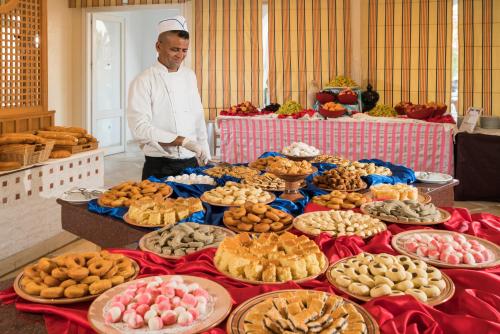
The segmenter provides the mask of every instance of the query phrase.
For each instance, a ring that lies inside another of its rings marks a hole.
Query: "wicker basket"
[[[38,162],[43,162],[48,160],[53,149],[55,144],[56,140],[47,139],[47,141],[43,148],[40,152],[40,154]]]
[[[2,148],[0,155],[0,161],[13,161],[20,162],[21,166],[25,166],[31,164],[32,158],[35,152],[35,145],[12,145],[8,148]]]

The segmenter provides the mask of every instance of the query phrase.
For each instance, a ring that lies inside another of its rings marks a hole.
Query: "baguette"
[[[20,168],[23,166],[18,162],[16,161],[7,161],[5,162],[0,162],[0,171],[8,171]]]
[[[56,139],[55,145],[70,146],[74,146],[78,145],[78,140],[74,141],[75,140]]]
[[[1,145],[0,148],[0,153],[14,150],[23,149],[28,146],[32,146],[29,144],[7,144],[5,145]]]
[[[8,133],[0,136],[0,145],[13,144],[46,144],[46,139],[42,137],[31,134],[25,133]]]
[[[71,152],[70,152],[66,150],[55,150],[51,152],[50,157],[51,158],[65,158],[71,156]]]
[[[73,127],[55,126],[50,126],[43,129],[48,131],[67,132],[73,132],[80,133],[84,135],[88,133],[87,132],[85,129],[78,127]]]
[[[78,143],[78,138],[75,137],[71,135],[65,134],[61,132],[62,133],[46,134],[40,134],[43,138],[50,139],[69,141],[73,142]]]
[[[86,143],[88,143],[88,139],[86,138],[79,138],[78,141],[78,145],[88,144]]]
[[[36,135],[41,136],[47,138],[49,138],[58,139],[50,136],[67,135],[72,136],[77,138],[81,138],[85,136],[84,134],[76,132],[71,132],[53,131],[42,131],[38,130],[40,131],[36,131]]]

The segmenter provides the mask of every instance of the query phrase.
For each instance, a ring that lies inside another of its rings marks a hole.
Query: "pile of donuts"
[[[183,326],[189,326],[195,321],[204,319],[214,307],[214,298],[198,284],[185,282],[181,276],[173,276],[165,280],[160,277],[156,277],[139,280],[128,285],[125,291],[113,297],[105,307],[104,317],[107,324],[119,326],[116,328],[139,329],[159,330],[165,327]]]
[[[121,254],[113,254],[106,251],[97,252],[79,253],[62,255],[54,258],[41,258],[36,264],[28,266],[24,269],[20,284],[23,291],[30,295],[48,299],[64,298],[78,298],[90,295],[98,295],[114,286],[119,285],[136,274],[136,271],[131,260],[127,257]]]
[[[273,208],[269,205],[259,204],[247,203],[243,206],[237,207],[233,207],[224,212],[224,216],[223,220],[224,224],[234,230],[245,232],[254,232],[258,233],[269,232],[279,232],[288,228],[292,222],[293,216],[283,211]]]

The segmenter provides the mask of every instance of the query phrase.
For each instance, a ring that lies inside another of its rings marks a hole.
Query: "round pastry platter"
[[[452,176],[447,174],[434,172],[426,172],[416,171],[415,174],[417,180],[421,182],[428,183],[440,184],[449,182],[453,180]]]
[[[419,192],[418,195],[418,202],[423,204],[427,204],[431,202],[432,199],[430,195]],[[387,199],[373,199],[373,196],[371,192],[368,192],[364,194],[370,201],[383,201]]]
[[[261,233],[265,233],[272,232],[277,234],[281,234],[291,229],[293,226],[292,222],[291,222],[283,229],[278,231],[274,231],[270,230],[266,232],[246,231],[241,230],[239,229],[235,226],[228,225],[225,221],[224,217],[223,219],[223,223],[225,227],[233,232],[238,233],[243,233],[245,232],[254,235],[260,235]]]
[[[251,309],[262,302],[270,298],[277,297],[283,293],[303,291],[305,290],[297,290],[291,289],[289,290],[281,290],[269,292],[256,296],[248,300],[241,304],[232,312],[228,318],[226,328],[227,333],[232,334],[245,334],[244,324],[246,316]],[[367,334],[376,334],[380,333],[379,326],[373,317],[363,308],[357,304],[344,298],[343,299],[345,303],[352,304],[362,316],[365,322],[367,329]]]
[[[446,284],[445,288],[438,297],[433,298],[429,298],[425,303],[432,306],[438,305],[443,303],[451,299],[455,291],[455,287],[453,282],[450,277],[441,271],[442,277]],[[343,258],[336,262],[330,265],[326,272],[326,276],[329,283],[333,285],[337,289],[343,292],[348,295],[353,297],[359,300],[367,302],[375,297],[357,295],[352,293],[346,288],[340,286],[335,282],[335,278],[332,276],[331,271],[336,265],[342,262],[346,262],[351,259],[356,258],[356,256],[349,257]],[[384,297],[389,297],[388,295]]]
[[[265,191],[272,192],[282,192],[286,190],[286,187],[284,186],[281,188],[276,188],[264,187],[260,185],[256,184],[251,184],[253,183],[246,181],[248,180],[244,180],[243,179],[242,184],[246,184],[254,187],[259,188]],[[306,182],[304,180],[303,182],[299,188],[303,188],[307,186]]]
[[[128,212],[123,216],[123,219],[127,224],[139,227],[151,229],[158,228],[162,228],[166,226],[167,225],[151,225],[138,223],[137,221],[129,217]]]
[[[104,194],[98,197],[97,202],[100,206],[108,208],[123,208],[127,206],[123,206],[115,207],[109,206],[102,203],[102,198]],[[172,195],[173,191],[172,187],[171,187],[167,185],[166,187],[168,187],[169,191],[166,195],[162,195],[164,199],[168,198]],[[158,194],[159,193],[156,193],[152,194],[144,194],[143,198],[144,197],[149,196],[154,196]]]
[[[307,156],[297,156],[289,155],[282,153],[287,159],[294,161],[311,161],[319,155]]]
[[[151,237],[158,233],[156,232],[158,231],[154,231],[144,235],[139,241],[138,245],[141,250],[152,253],[160,257],[167,259],[174,259],[174,260],[182,258],[184,256],[172,255],[167,255],[160,253],[158,253],[146,247],[146,240]],[[222,231],[227,235],[225,236],[234,236],[236,233],[226,228],[213,225],[210,226],[217,229],[218,229]],[[198,249],[201,250],[209,248],[216,248],[219,246],[217,245],[209,245]],[[185,254],[188,255],[190,254]]]
[[[320,187],[314,183],[313,184],[320,189],[328,191],[330,191],[330,192],[335,190],[343,192],[358,192],[364,190],[368,187],[366,183],[363,182],[364,186],[358,188],[346,190],[336,189],[330,188]]]
[[[432,222],[415,222],[403,221],[396,218],[392,218],[382,217],[372,214],[367,211],[366,207],[372,203],[364,203],[360,208],[361,212],[368,215],[386,222],[401,224],[410,225],[414,225],[418,226],[420,225],[424,226],[429,225],[434,225],[443,223],[447,221],[451,218],[451,214],[447,211],[443,209],[439,208],[438,209],[441,214],[442,218],[438,221]]]
[[[237,207],[242,205],[230,204],[226,204],[216,203],[211,201],[206,198],[205,193],[200,197],[200,199],[201,201],[213,206],[226,207]],[[270,198],[270,199],[264,202],[258,203],[261,204],[268,204],[272,202],[276,199],[276,197],[273,193],[269,193],[271,197]]]
[[[398,252],[412,258],[421,260],[431,265],[438,267],[445,268],[468,269],[481,269],[493,267],[500,265],[500,246],[497,245],[487,240],[470,235],[451,231],[428,229],[423,229],[419,230],[412,230],[399,233],[393,236],[391,243],[394,249]],[[454,235],[462,235],[468,240],[476,240],[491,252],[494,257],[491,261],[473,264],[449,264],[442,261],[430,259],[405,250],[403,244],[403,239],[415,234],[429,234]]]
[[[214,265],[221,274],[229,278],[245,283],[259,285],[267,285],[267,284],[271,285],[282,284],[286,282],[268,282],[252,280],[245,279],[243,278],[235,277],[219,269],[217,265],[214,260]],[[318,273],[313,275],[302,278],[301,279],[291,280],[292,281],[296,283],[300,283],[314,279],[319,276],[323,274],[327,269],[329,265],[328,266],[328,261],[327,257],[323,254],[325,264]]]
[[[49,299],[31,295],[24,291],[20,283],[24,275],[22,271],[16,278],[13,284],[13,287],[17,295],[22,298],[31,302],[43,304],[62,305],[66,304],[70,304],[88,301],[93,300],[101,294],[95,295],[89,295],[77,298],[59,298]],[[140,268],[136,261],[130,258],[127,258],[131,261],[135,271],[134,275],[127,279],[126,282],[133,280],[139,275]]]
[[[338,237],[326,230],[319,233],[313,233],[312,231],[300,227],[297,222],[306,217],[313,214],[317,213],[317,211],[313,212],[311,212],[305,213],[294,218],[292,224],[294,228],[309,236],[316,237],[322,233],[326,233],[332,236],[333,237]],[[370,236],[363,237],[359,236],[363,239],[367,239],[372,237],[376,235],[377,234],[374,234]],[[383,230],[378,233],[381,233],[387,230],[387,226],[382,222],[381,222],[384,226],[384,230]],[[352,235],[357,237],[357,234]],[[324,212],[328,212],[326,211],[321,211]]]
[[[185,275],[181,275],[185,281],[192,283],[196,283],[208,291],[210,295],[215,296],[215,304],[211,313],[206,318],[199,321],[195,321],[192,325],[184,327],[179,326],[165,327],[160,332],[166,334],[182,333],[185,334],[192,334],[204,332],[216,326],[224,320],[231,311],[232,303],[232,299],[228,291],[216,282],[200,277]],[[109,301],[115,296],[125,291],[127,287],[136,281],[131,281],[117,286],[105,292],[91,304],[88,313],[88,319],[91,326],[97,333],[104,334],[120,334],[124,332],[118,328],[112,325],[108,325],[105,321],[104,316],[104,309]],[[147,282],[152,281],[155,277],[168,278],[172,275],[166,275],[162,276],[153,276],[140,279]],[[149,331],[147,327],[142,330],[130,330],[130,332],[145,332]]]

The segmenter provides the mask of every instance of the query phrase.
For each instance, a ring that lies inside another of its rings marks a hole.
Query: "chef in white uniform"
[[[157,63],[140,74],[132,83],[129,90],[127,116],[129,127],[134,137],[139,143],[146,157],[142,175],[143,180],[151,176],[162,177],[180,174],[184,168],[206,164],[210,157],[204,114],[194,72],[182,65],[189,47],[189,37],[186,21],[182,15],[161,21],[158,26],[159,33],[156,48],[158,55]]]

